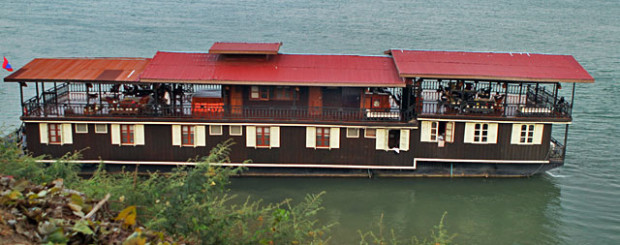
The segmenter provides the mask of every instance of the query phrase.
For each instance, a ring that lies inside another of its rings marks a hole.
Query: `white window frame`
[[[511,144],[522,145],[537,145],[542,144],[542,140],[544,128],[544,124],[537,124],[527,123],[525,124],[513,124],[511,138]],[[525,142],[522,142],[523,127],[524,125],[526,128]],[[528,143],[528,135],[530,132],[532,135],[532,141]]]
[[[229,128],[229,135],[232,136],[242,136],[243,134],[243,126],[239,125],[230,125]],[[239,132],[237,133],[233,133],[233,128],[239,128]]]
[[[360,129],[358,128],[346,128],[346,138],[359,138],[360,134]],[[354,134],[351,134],[351,132],[354,132]]]
[[[374,128],[367,128],[365,129],[364,130],[364,138],[373,138],[373,139],[377,137],[377,133],[378,129]],[[374,136],[370,135],[368,135],[367,131],[369,130],[374,130],[375,132]]]
[[[439,127],[440,121],[422,121],[422,125],[420,135],[420,142],[439,142]],[[454,143],[454,134],[455,122],[451,121],[446,121],[444,142],[449,143]]]
[[[73,143],[72,138],[72,125],[70,124],[58,124],[60,128],[60,132],[59,133],[61,138],[59,143],[51,143],[49,140],[49,132],[48,123],[39,123],[40,143],[43,144],[50,145],[48,144],[59,145],[71,144]]]
[[[279,148],[280,146],[280,127],[274,126],[260,126],[263,127],[269,127],[269,146],[257,146],[256,127],[258,126],[246,126],[246,147],[255,148]]]
[[[193,145],[185,144],[187,145],[182,144],[182,127],[183,125],[171,125],[172,135],[172,145],[174,146],[185,147],[202,147],[206,146],[206,129],[204,125],[188,125],[191,127],[194,127],[194,143]]]
[[[388,151],[389,149],[388,145],[389,137],[389,130],[387,129],[376,129],[376,139],[375,144],[376,150],[383,150]]]
[[[478,123],[474,124],[474,137],[473,142],[476,143],[488,143],[489,141],[489,129],[490,127],[488,123]]]
[[[251,86],[250,93],[250,99],[257,100],[260,98],[260,91],[258,86]]]
[[[108,125],[106,124],[94,124],[95,135],[96,134],[107,134],[108,132]],[[102,131],[98,130],[98,126],[103,126],[105,130]]]
[[[113,145],[124,146],[135,146],[144,145],[145,143],[144,125],[142,124],[133,124],[134,127],[133,138],[134,136],[133,143],[121,143],[121,129],[120,124],[112,124],[110,125],[111,131],[111,141]]]
[[[80,123],[76,123],[75,126],[75,133],[78,134],[87,134],[88,132],[88,124]],[[84,126],[85,128],[85,130],[79,130],[79,127],[77,126]]]
[[[213,135],[215,136],[219,135],[223,135],[223,126],[221,125],[210,125],[209,128],[209,135]],[[218,132],[214,132],[214,129],[219,127],[219,134]]]
[[[401,129],[400,132],[399,147],[400,151],[408,151],[410,147],[410,135],[411,133],[409,129]]]
[[[436,142],[438,141],[439,131],[438,133],[439,126],[439,122],[437,121],[431,121],[430,131],[430,141],[432,142]]]
[[[491,123],[471,122],[467,122],[465,126],[464,139],[464,143],[479,144],[496,144],[497,142],[498,127],[498,123]],[[476,140],[476,125],[480,125],[480,128],[478,132],[478,140]],[[486,140],[483,141],[484,131],[484,125],[487,125],[486,133]]]
[[[319,149],[338,149],[340,145],[340,128],[329,128],[329,147],[317,147],[316,142],[316,135],[317,127],[306,127],[306,147],[308,148]]]

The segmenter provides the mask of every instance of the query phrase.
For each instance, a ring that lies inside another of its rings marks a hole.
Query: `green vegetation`
[[[364,232],[358,230],[360,237],[360,245],[367,245],[374,244],[385,245],[389,244],[394,245],[401,244],[424,245],[442,245],[453,244],[453,240],[456,234],[449,234],[444,225],[444,219],[448,212],[444,212],[439,224],[435,226],[433,230],[431,230],[431,239],[420,241],[417,237],[413,236],[406,240],[400,237],[391,228],[389,235],[385,235],[385,226],[383,223],[383,213],[377,225],[377,230]]]
[[[208,156],[201,159],[195,167],[179,167],[167,174],[157,173],[140,174],[136,171],[124,171],[120,173],[109,174],[102,164],[89,179],[78,177],[79,165],[69,162],[80,158],[79,152],[68,154],[54,163],[46,164],[36,162],[41,159],[23,154],[15,144],[0,142],[0,175],[10,175],[17,179],[27,179],[44,185],[58,179],[63,179],[66,187],[76,190],[91,198],[104,200],[107,193],[111,196],[105,205],[118,214],[116,219],[123,223],[123,228],[140,230],[138,224],[142,224],[147,229],[171,234],[176,241],[192,244],[328,244],[330,239],[330,229],[334,224],[320,224],[315,216],[323,209],[321,196],[325,193],[309,194],[298,203],[288,199],[278,203],[265,204],[258,200],[246,199],[242,205],[230,204],[235,197],[229,194],[227,188],[229,177],[241,172],[243,168],[230,168],[217,166],[212,163],[229,162],[231,141],[226,141],[213,148]],[[360,244],[402,244],[392,230],[390,240],[384,238],[382,220],[379,232],[360,232],[361,239]],[[411,244],[450,244],[453,237],[447,234],[442,219],[431,235],[432,240],[420,242],[413,238]],[[0,208],[6,204],[0,203]]]

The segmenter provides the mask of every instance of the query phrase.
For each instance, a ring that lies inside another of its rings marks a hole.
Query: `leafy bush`
[[[321,225],[315,216],[323,209],[321,199],[324,193],[306,195],[305,200],[295,203],[289,198],[279,203],[264,204],[259,200],[246,199],[243,205],[232,205],[230,201],[236,197],[230,195],[226,187],[229,183],[229,178],[244,169],[240,168],[219,167],[219,163],[229,163],[230,146],[234,143],[230,139],[214,147],[208,156],[201,159],[195,167],[179,167],[168,173],[156,173],[139,174],[137,170],[111,174],[106,171],[102,163],[89,179],[78,178],[80,166],[71,162],[80,158],[79,152],[68,154],[51,164],[44,164],[37,162],[43,158],[24,154],[18,146],[4,141],[0,142],[0,174],[11,175],[18,179],[25,178],[37,183],[48,183],[58,178],[63,178],[66,186],[80,191],[92,198],[100,199],[110,193],[111,197],[108,203],[111,209],[125,214],[143,224],[150,230],[157,230],[172,234],[181,240],[199,244],[323,244],[329,243],[329,230],[335,224]],[[378,232],[369,231],[364,233],[360,232],[360,244],[398,244],[403,243],[391,229],[389,241],[385,236],[382,216]],[[445,213],[439,225],[434,228],[430,241],[420,242],[412,237],[410,244],[450,244],[455,236],[448,234],[443,224]],[[134,225],[134,221],[126,223]]]

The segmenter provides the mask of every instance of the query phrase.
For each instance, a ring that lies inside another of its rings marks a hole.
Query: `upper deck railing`
[[[537,86],[518,84],[482,83],[478,84],[478,88],[464,88],[444,87],[445,83],[434,81],[430,82],[426,81],[419,91],[418,100],[416,100],[416,111],[419,116],[442,116],[440,115],[487,117],[539,117],[561,119],[571,119],[571,105],[562,98],[558,99],[556,95],[543,86]]]
[[[23,117],[45,117],[49,118],[70,117],[85,117],[148,118],[189,118],[209,120],[229,120],[246,121],[250,120],[307,121],[374,122],[405,122],[411,120],[414,116],[413,109],[403,112],[398,108],[367,109],[363,108],[290,106],[279,105],[269,106],[246,105],[240,106],[225,105],[221,103],[191,103],[191,95],[198,89],[214,89],[214,87],[191,87],[184,90],[174,104],[156,103],[151,92],[146,91],[142,93],[138,91],[132,95],[117,92],[109,85],[103,85],[89,90],[84,84],[63,84],[45,91],[41,96],[30,98],[24,102]]]
[[[321,121],[362,122],[398,122],[405,118],[412,118],[414,112],[402,113],[397,108],[386,110],[379,110],[358,108],[314,107],[277,106],[244,106],[214,105],[194,107],[190,104],[173,106],[135,103],[122,105],[101,104],[54,104],[50,103],[44,106],[36,107],[28,107],[24,116],[29,117],[105,117],[140,118],[189,118],[211,120],[265,120],[284,121],[288,120]]]

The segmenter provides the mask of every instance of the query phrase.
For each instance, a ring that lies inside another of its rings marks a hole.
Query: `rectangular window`
[[[195,126],[187,125],[182,125],[181,128],[181,133],[182,145],[185,146],[194,146],[195,144]]]
[[[121,138],[121,145],[132,145],[136,142],[134,142],[134,138],[135,130],[134,125],[130,125],[122,124],[121,126],[120,124]]]
[[[481,144],[496,144],[498,135],[499,123],[484,123],[470,122],[466,122],[465,125],[464,136],[464,140],[463,138],[464,143]],[[454,134],[452,134],[452,139],[448,140],[454,140]],[[518,143],[518,136],[516,140]],[[451,128],[454,130],[454,127]]]
[[[330,144],[330,128],[321,128],[317,127],[316,130],[316,147],[319,148],[329,148]]]
[[[230,126],[229,127],[229,134],[232,136],[241,136],[242,134],[242,126],[232,125]]]
[[[270,127],[256,127],[256,146],[263,147],[269,147],[270,145]]]
[[[222,135],[223,133],[222,125],[211,125],[209,128],[209,134],[212,135]]]
[[[270,95],[269,92],[269,88],[267,87],[259,87],[259,99],[262,100],[269,100]]]
[[[266,101],[270,99],[270,89],[269,87],[261,86],[252,86],[251,88],[250,95],[250,99],[253,100],[262,100]]]
[[[432,123],[431,121],[430,137],[430,141],[435,142],[438,140],[437,136],[439,135],[439,131],[438,133],[439,127],[439,122],[433,121]]]
[[[55,124],[52,123],[48,124],[48,135],[49,143],[54,144],[61,144],[62,142],[61,136],[62,134],[62,125],[60,124]]]
[[[359,138],[359,129],[357,128],[347,128],[346,135],[347,138]]]
[[[259,87],[257,86],[251,86],[250,99],[253,99],[258,100],[259,98]]]
[[[447,122],[445,125],[445,141],[450,143],[454,142],[454,128],[455,122]]]
[[[367,138],[376,138],[376,129],[368,128],[364,130],[365,132],[365,133],[364,137]]]
[[[274,100],[291,101],[294,99],[294,90],[290,87],[277,87],[275,88],[274,99],[273,97]]]
[[[75,124],[75,132],[77,133],[81,133],[83,134],[88,133],[88,124]]]
[[[474,137],[473,142],[478,143],[484,143],[488,142],[488,134],[489,124],[483,123],[476,123],[474,127]]]
[[[533,145],[542,144],[542,140],[544,131],[544,124],[513,124],[512,129],[511,144],[529,145]]]
[[[533,143],[534,135],[534,125],[532,124],[526,125],[528,124],[523,124],[525,125],[521,125],[520,143],[529,143],[529,144]]]
[[[108,132],[108,128],[106,124],[95,124],[95,133],[98,134],[107,134]]]
[[[455,122],[437,121],[422,121],[421,136],[421,142],[437,142],[442,143],[440,142],[452,143],[454,139],[453,134],[454,136],[454,126]]]

